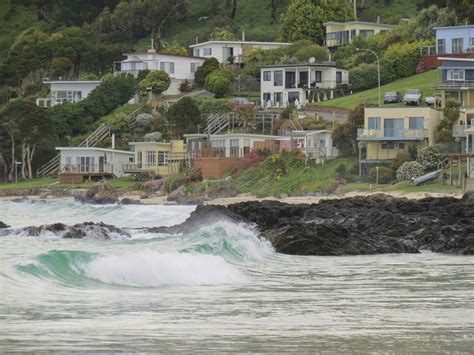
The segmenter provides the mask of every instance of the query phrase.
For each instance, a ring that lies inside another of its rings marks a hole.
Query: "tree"
[[[181,46],[179,42],[175,41],[165,45],[164,49],[160,52],[164,54],[169,54],[180,55],[184,56],[188,55],[188,51],[185,47]]]
[[[219,63],[216,58],[211,57],[211,58],[206,59],[203,64],[196,69],[195,76],[195,82],[199,85],[204,85],[206,79],[209,74],[218,69],[219,69]]]
[[[308,39],[319,44],[323,44],[325,37],[325,31],[323,23],[329,20],[334,21],[347,21],[353,19],[353,15],[352,8],[346,0],[320,0],[316,1],[302,0],[293,0],[284,15],[282,16],[280,24],[280,32],[281,36],[284,40],[292,42],[301,39]]]
[[[460,117],[460,103],[453,99],[451,99],[446,102],[446,106],[443,110],[443,117],[440,121],[437,127],[438,137],[439,142],[449,142],[454,140],[452,133],[453,131],[453,126]]]
[[[193,99],[189,97],[184,97],[178,101],[170,107],[166,114],[166,118],[173,128],[173,131],[179,136],[189,133],[194,133],[198,131],[199,127],[204,128],[205,121],[203,119],[197,105]]]
[[[211,40],[234,40],[236,39],[236,35],[232,32],[229,26],[226,26],[222,27],[216,27],[211,34],[210,37]]]
[[[308,62],[310,58],[315,58],[316,62],[320,62],[325,61],[328,59],[328,50],[324,47],[314,44],[309,44],[309,45],[301,48],[296,52],[295,57],[301,62]]]
[[[161,70],[152,70],[139,84],[140,92],[145,93],[150,90],[155,94],[160,94],[168,89],[171,83],[170,77],[165,71]]]
[[[233,74],[228,70],[224,69],[220,69],[214,71],[208,75],[205,81],[205,89],[213,93],[214,93],[216,98],[222,98],[225,94],[229,92],[232,83],[234,79]]]
[[[32,178],[34,174],[33,163],[37,156],[39,150],[44,151],[54,140],[53,136],[54,132],[51,128],[51,122],[43,109],[30,102],[20,99],[16,99],[9,101],[0,112],[0,159],[4,162],[8,162],[10,166],[8,174],[9,179],[12,180],[17,168],[16,163],[21,156],[21,176],[24,178]]]
[[[360,103],[350,115],[347,123],[341,124],[336,126],[333,132],[333,139],[334,145],[338,148],[342,155],[351,155],[357,153],[357,129],[363,127],[364,123],[364,113],[365,107],[369,107],[366,105]]]
[[[237,9],[237,0],[226,0],[225,3],[225,7],[231,9],[231,13],[230,18],[233,20],[235,17]]]

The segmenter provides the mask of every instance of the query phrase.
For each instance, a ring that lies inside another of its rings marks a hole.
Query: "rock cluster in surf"
[[[427,198],[419,200],[411,200],[404,198],[396,198],[381,194],[368,197],[358,197],[334,200],[324,200],[317,204],[302,204],[292,205],[275,201],[249,202],[234,204],[227,207],[217,206],[199,206],[183,224],[171,227],[156,228],[151,231],[166,233],[189,232],[212,221],[223,218],[255,224],[261,235],[272,243],[277,252],[298,255],[354,255],[388,253],[416,253],[422,250],[459,254],[474,254],[474,200],[468,194],[461,200],[453,198]]]

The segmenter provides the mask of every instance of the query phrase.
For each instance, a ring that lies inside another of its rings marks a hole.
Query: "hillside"
[[[417,89],[421,89],[423,97],[432,95],[433,91],[433,84],[440,81],[440,76],[439,71],[435,70],[434,70],[392,82],[388,84],[381,86],[382,101],[384,92],[393,91],[399,91],[402,95],[405,90],[410,88]],[[316,107],[318,106],[337,107],[349,109],[353,109],[361,103],[370,103],[377,104],[378,100],[378,88],[363,91],[355,94],[326,101],[312,105]],[[390,104],[385,106],[394,106],[400,104]]]

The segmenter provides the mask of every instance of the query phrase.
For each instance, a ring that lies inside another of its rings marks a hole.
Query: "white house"
[[[265,49],[274,49],[289,45],[289,43],[279,42],[269,42],[249,41],[245,41],[245,37],[243,34],[243,39],[240,41],[223,41],[213,40],[195,44],[190,46],[195,57],[202,57],[206,58],[213,57],[217,59],[221,64],[231,62],[238,64],[244,63],[246,55],[251,51],[257,48]],[[229,58],[233,58],[230,61]]]
[[[304,131],[292,131],[292,138],[296,140],[296,147],[304,153],[307,159],[314,160],[318,163],[323,162],[324,160],[337,157],[339,153],[337,149],[333,145],[332,132],[329,130],[308,130]]]
[[[114,149],[91,147],[58,147],[56,148],[60,153],[60,166],[59,175],[61,183],[83,183],[87,178],[116,177],[121,177],[125,175],[123,171],[123,165],[133,162],[134,156],[133,152]]]
[[[337,92],[350,93],[349,78],[349,71],[344,69],[337,68],[335,62],[323,62],[321,63],[309,63],[289,64],[269,65],[261,67],[261,101],[263,107],[285,107],[289,104],[302,105],[309,103],[333,98]]]
[[[229,134],[217,134],[213,135],[199,134],[190,134],[184,135],[187,145],[187,149],[192,157],[244,157],[253,150],[262,149],[266,149],[272,152],[277,153],[283,147],[291,146],[291,137],[267,135],[239,133],[233,133]]]
[[[180,93],[179,88],[180,84],[186,80],[191,84],[194,80],[194,74],[197,68],[203,64],[205,58],[194,57],[190,56],[176,55],[158,53],[152,49],[145,52],[137,52],[127,53],[123,54],[128,58],[115,64],[115,73],[127,73],[137,77],[139,72],[143,70],[163,70],[169,74],[171,80],[171,84],[168,90],[163,93],[166,95],[177,95]]]
[[[93,81],[83,81],[57,80],[55,81],[43,81],[43,84],[50,86],[50,97],[46,98],[39,98],[35,101],[38,106],[45,107],[53,106],[67,102],[76,103],[86,98],[95,88],[101,84],[101,80]]]

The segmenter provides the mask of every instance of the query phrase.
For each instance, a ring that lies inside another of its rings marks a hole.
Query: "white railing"
[[[103,173],[108,174],[113,174],[113,165],[109,163],[103,164],[62,164],[60,167],[60,174],[99,174]]]
[[[369,129],[359,128],[357,132],[358,139],[389,139],[394,140],[399,139],[420,139],[429,138],[429,131],[426,129],[413,130],[407,129]]]

